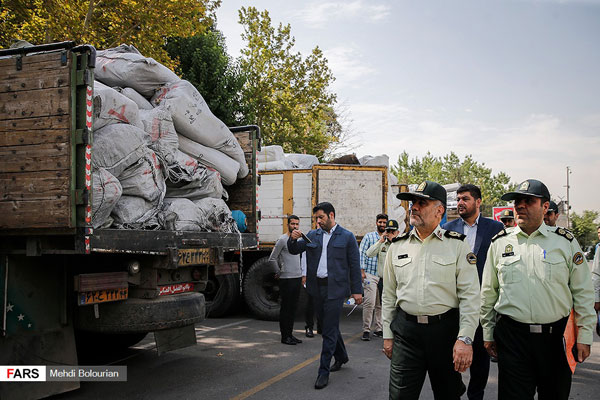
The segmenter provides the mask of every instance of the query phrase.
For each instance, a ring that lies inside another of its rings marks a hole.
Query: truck
[[[258,247],[256,190],[257,186],[256,152],[260,147],[260,130],[256,125],[231,128],[244,152],[251,173],[228,188],[230,209],[245,212],[248,230],[243,233],[200,232],[165,230],[117,229],[94,229],[91,223],[93,201],[91,160],[94,155],[94,134],[92,130],[95,48],[86,45],[78,46],[72,41],[24,48],[0,50],[0,365],[78,365],[78,352],[89,347],[110,349],[131,345],[153,331],[158,354],[197,343],[194,324],[205,319],[205,312],[232,301],[220,299],[219,282],[229,282],[240,274],[238,268],[244,264],[243,251]],[[0,399],[34,399],[79,388],[79,382],[4,383],[0,384]]]

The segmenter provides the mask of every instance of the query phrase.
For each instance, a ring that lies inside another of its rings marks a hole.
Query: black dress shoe
[[[292,337],[285,337],[287,338],[282,338],[281,341],[282,344],[291,345],[296,345],[297,343],[298,342],[294,341]]]
[[[305,336],[309,338],[313,338],[314,336],[313,329],[308,327],[306,328],[305,329]]]
[[[383,338],[383,332],[381,331],[377,331],[373,333],[373,336],[381,338],[382,336]]]
[[[302,343],[302,340],[301,340],[297,338],[292,335],[293,336],[290,336],[291,339],[297,343],[297,344]]]
[[[330,367],[330,372],[335,372],[340,370],[343,364],[347,363],[350,360],[348,359],[347,359],[343,362],[342,362],[335,360],[334,364]]]
[[[361,338],[361,340],[365,341],[369,341],[370,339],[370,332],[366,331],[364,332],[363,333],[363,334]]]
[[[321,389],[328,385],[328,375],[319,375],[315,383],[315,389]]]

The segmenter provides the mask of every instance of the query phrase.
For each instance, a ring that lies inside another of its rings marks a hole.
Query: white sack
[[[239,166],[238,162],[217,150],[207,147],[192,140],[182,135],[178,135],[179,141],[179,149],[183,152],[195,158],[201,164],[219,171],[222,181],[224,185],[231,185],[235,183]]]
[[[143,96],[133,89],[128,87],[122,88],[117,87],[115,89],[125,96],[131,100],[136,103],[136,104],[140,110],[149,110],[153,109],[152,104]]]
[[[389,168],[389,157],[385,154],[384,154],[377,156],[373,156],[367,155],[360,158],[359,161],[360,165],[377,166],[384,166]]]
[[[286,159],[282,159],[284,160],[271,161],[267,162],[261,162],[257,163],[258,171],[266,171],[281,170],[292,169],[294,168],[292,162]]]
[[[316,156],[307,154],[285,154],[285,160],[291,162],[293,168],[304,169],[310,169],[314,164],[319,164],[319,160]]]
[[[164,199],[162,211],[160,213],[158,217],[160,223],[163,228],[167,230],[186,231],[206,231],[205,227],[207,223],[203,213],[192,201],[184,198],[170,198],[168,197]]]
[[[285,155],[282,147],[278,145],[270,145],[268,146],[262,146],[261,150],[257,152],[257,162],[261,163],[265,163],[267,162],[283,160],[285,157]]]
[[[195,172],[194,176],[188,181],[182,180],[176,183],[167,180],[167,197],[174,198],[186,198],[192,200],[196,200],[208,197],[216,198],[218,199],[223,198],[227,199],[228,195],[222,185],[219,173],[215,170],[200,166]]]
[[[244,153],[235,137],[224,123],[214,116],[202,96],[190,82],[182,80],[162,88],[152,99],[152,104],[163,106],[171,112],[176,130],[179,134],[205,146],[216,149],[237,161],[239,165],[236,173],[238,178],[244,178],[249,172]]]
[[[176,155],[179,145],[179,141],[172,120],[170,113],[159,106],[150,110],[140,110],[140,117],[142,121],[144,131],[149,135],[149,147],[155,151],[160,160],[166,168],[168,176],[170,167],[176,163]]]
[[[145,154],[147,134],[142,130],[134,126],[125,124],[112,124],[105,127],[94,132],[94,137],[92,161],[92,165],[96,168],[103,167],[114,176],[118,177],[126,168],[135,163]]]
[[[125,124],[130,124],[142,129],[142,124],[140,120],[138,106],[131,100],[116,90],[109,87],[95,80],[94,85],[94,115],[93,130],[100,129],[105,126],[118,123]]]
[[[151,203],[158,208],[165,196],[166,190],[165,179],[161,170],[161,166],[155,153],[147,147],[144,152],[144,156],[136,163],[125,169],[119,176],[119,180],[122,186],[124,195],[141,197]]]
[[[114,224],[117,228],[128,229],[157,228],[158,226],[158,222],[155,217],[160,210],[161,209],[154,204],[140,197],[123,195],[116,204],[111,215],[114,219]]]
[[[122,194],[122,187],[119,180],[103,168],[98,168],[93,171],[92,214],[92,226],[96,228],[109,226],[112,221],[109,217],[112,211]]]
[[[204,216],[204,220],[208,222],[208,230],[212,231],[230,233],[239,233],[236,222],[232,217],[231,212],[225,201],[220,199],[208,198],[194,201],[194,204],[199,207]]]
[[[110,49],[97,52],[96,61],[96,67],[94,73],[97,79],[109,86],[128,87],[132,88],[145,97],[151,97],[157,89],[170,83],[178,81],[179,77],[173,72],[166,67],[151,58],[147,58],[140,54],[138,50],[133,46],[123,44],[115,48]]]

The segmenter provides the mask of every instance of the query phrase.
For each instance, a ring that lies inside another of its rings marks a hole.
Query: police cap
[[[506,219],[514,219],[514,213],[512,209],[506,209],[501,212],[500,217],[501,220]]]
[[[390,230],[390,231],[394,230],[398,230],[399,228],[398,222],[396,220],[390,219],[387,223],[385,229],[386,230]]]
[[[445,188],[441,185],[435,182],[430,181],[426,180],[420,184],[415,191],[406,192],[402,192],[397,195],[397,199],[413,201],[416,198],[422,198],[430,200],[438,200],[442,202],[445,208],[447,199],[447,193]]]
[[[515,200],[516,198],[524,195],[547,199],[550,200],[550,194],[545,184],[538,180],[533,179],[529,179],[519,184],[516,191],[506,193],[500,197],[502,200],[507,201]]]
[[[548,202],[550,203],[548,210],[548,212],[553,212],[558,214],[559,213],[558,209],[558,205],[553,201]]]

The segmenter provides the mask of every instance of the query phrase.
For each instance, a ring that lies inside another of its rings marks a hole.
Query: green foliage
[[[574,212],[571,215],[571,221],[572,231],[577,240],[582,248],[593,245],[598,241],[597,230],[598,224],[597,220],[600,215],[599,211],[584,210],[581,216]]]
[[[187,37],[202,32],[213,23],[214,12],[220,4],[220,0],[148,0],[74,0],[70,1],[52,0],[4,0],[0,12],[0,47],[7,47],[17,39],[26,40],[34,44],[39,44],[70,40],[93,45],[99,49],[104,49],[126,43],[134,45],[146,56],[151,57],[171,68],[176,66],[175,62],[169,58],[164,48],[166,38],[172,36]]]
[[[480,187],[482,194],[483,213],[489,216],[493,207],[508,204],[500,199],[503,194],[515,188],[515,184],[510,184],[510,177],[503,172],[493,175],[491,168],[486,167],[484,163],[477,163],[470,154],[462,160],[453,152],[442,157],[433,156],[429,151],[421,160],[417,157],[410,159],[408,154],[405,150],[399,157],[396,165],[391,166],[392,173],[396,175],[401,183],[418,184],[425,180],[429,180],[443,184],[458,183],[465,184],[470,183]]]
[[[334,79],[322,52],[317,46],[306,58],[293,50],[295,39],[291,35],[291,26],[279,24],[277,28],[273,27],[268,11],[259,12],[255,7],[242,7],[239,13],[240,23],[244,29],[242,36],[247,45],[242,51],[241,68],[247,80],[242,91],[242,98],[247,110],[247,120],[256,123],[262,128],[265,144],[278,144],[283,146],[286,152],[293,152],[314,154],[321,158],[331,143],[337,141],[336,130],[338,126],[333,108],[337,98],[328,88]]]
[[[171,38],[166,47],[170,57],[179,61],[177,72],[184,79],[188,80],[195,86],[205,99],[211,111],[228,126],[238,126],[247,123],[244,119],[246,113],[241,100],[241,91],[246,79],[241,72],[238,64],[228,55],[223,34],[214,28],[210,28],[204,33],[188,38]]]

